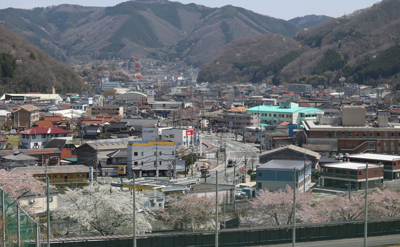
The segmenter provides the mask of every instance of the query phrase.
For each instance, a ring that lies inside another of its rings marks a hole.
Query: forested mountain
[[[346,77],[348,82],[353,82],[369,84],[377,84],[381,76],[386,83],[397,84],[400,73],[400,58],[399,54],[400,48],[400,0],[385,0],[369,8],[357,11],[350,15],[332,19],[316,26],[301,31],[294,39],[277,35],[269,34],[236,40],[220,49],[210,62],[205,64],[198,77],[198,81],[223,82],[271,82],[275,84],[298,82],[327,85],[336,82],[341,72]],[[270,46],[278,48],[272,49],[259,49]]]
[[[306,16],[293,18],[288,21],[302,28],[308,28],[325,22],[333,18],[328,16],[322,15],[308,15]]]
[[[189,64],[200,65],[210,60],[219,48],[235,39],[269,33],[279,33],[288,37],[294,37],[301,28],[287,21],[257,14],[248,10],[227,5],[221,8],[209,8],[201,5],[191,4],[182,4],[178,2],[140,1],[128,1],[112,7],[86,7],[74,5],[63,5],[27,10],[11,8],[0,10],[0,23],[25,37],[30,41],[40,47],[59,60],[65,62],[73,62],[94,59],[122,58],[126,59],[141,55],[170,60],[177,58],[185,60]]]
[[[11,93],[40,92],[44,92],[51,87],[55,87],[57,93],[76,92],[81,92],[85,86],[78,74],[73,69],[58,61],[42,50],[29,42],[24,38],[0,24],[0,95],[6,92]]]

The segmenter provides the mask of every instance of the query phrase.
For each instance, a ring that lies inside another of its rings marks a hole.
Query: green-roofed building
[[[247,110],[247,114],[254,115],[259,115],[260,119],[260,124],[265,124],[276,125],[286,121],[292,124],[300,124],[304,121],[311,120],[317,120],[317,116],[325,114],[323,110],[317,108],[301,107],[296,103],[290,102],[280,102],[279,106],[266,106],[262,105],[251,108]]]

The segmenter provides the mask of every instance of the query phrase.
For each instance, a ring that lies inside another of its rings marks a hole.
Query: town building
[[[72,132],[67,130],[52,126],[53,127],[41,127],[33,128],[18,132],[20,139],[20,144],[23,148],[28,149],[38,149],[45,146],[49,142],[54,139],[63,139],[67,140],[72,141]]]
[[[161,140],[164,141],[168,141],[175,142],[175,143],[177,147],[181,146],[185,146],[187,147],[191,145],[194,145],[195,135],[194,137],[195,131],[194,133],[193,129],[188,129],[171,128],[167,129],[163,129],[162,131]]]
[[[11,117],[13,120],[14,125],[19,129],[23,129],[30,128],[32,127],[33,123],[39,120],[39,108],[35,106],[31,105],[21,105],[23,106],[18,106],[16,109],[12,110],[12,114]]]
[[[346,155],[345,159],[350,162],[360,162],[365,163],[367,162],[375,164],[379,164],[384,166],[384,179],[388,179],[392,180],[396,179],[400,179],[400,156],[398,155],[381,154],[371,153],[366,153],[362,154],[354,154]]]
[[[311,92],[313,91],[312,85],[308,84],[289,84],[287,87],[287,91],[292,92],[298,93]]]
[[[176,152],[176,146],[174,142],[170,141],[129,141],[127,149],[127,171],[130,175],[133,171],[138,177],[153,176],[167,176],[173,172]]]
[[[221,127],[229,128],[234,129],[243,129],[246,127],[258,127],[260,123],[258,115],[242,114],[238,113],[226,113],[224,114],[218,114],[217,118],[214,118],[215,122]]]
[[[288,185],[293,188],[294,183],[296,183],[296,188],[302,191],[311,183],[311,162],[307,161],[289,160],[272,160],[268,162],[263,164],[258,167],[256,172],[257,188],[259,190],[264,189],[274,191],[285,189]],[[294,182],[294,169],[296,169],[296,182]]]
[[[123,107],[111,105],[106,105],[104,106],[95,106],[87,107],[87,116],[96,116],[100,114],[104,114],[105,113],[110,115],[111,116],[117,115],[122,116],[124,112]]]
[[[366,163],[356,162],[340,162],[342,163],[325,164],[321,173],[321,183],[323,187],[338,188],[352,190],[360,190],[365,189],[367,178],[366,174],[367,168]],[[384,165],[372,164],[368,164],[368,188],[373,188],[383,183],[384,173]]]
[[[297,103],[287,102],[280,102],[278,106],[266,106],[262,105],[251,108],[247,110],[247,114],[254,115],[258,115],[260,118],[260,124],[271,124],[276,125],[281,123],[285,121],[289,122],[291,124],[301,124],[302,121],[312,120],[316,120],[318,115],[323,115],[324,111],[318,108],[300,107]]]
[[[13,94],[5,93],[0,99],[1,102],[14,102],[18,104],[23,104],[28,102],[35,103],[45,103],[51,105],[55,105],[60,104],[64,103],[63,102],[62,96],[61,98],[59,94],[46,94],[38,93],[18,94]]]
[[[77,160],[76,151],[76,147],[71,141],[64,139],[53,139],[45,145],[45,148],[58,148],[61,152],[61,159],[64,160],[71,162],[75,162],[75,164]]]

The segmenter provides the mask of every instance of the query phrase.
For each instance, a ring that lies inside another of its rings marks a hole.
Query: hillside
[[[357,11],[351,15],[330,20],[318,25],[299,32],[295,39],[286,38],[285,42],[292,44],[285,50],[277,51],[266,49],[252,49],[247,51],[248,56],[232,57],[231,54],[242,49],[250,48],[252,44],[250,40],[242,39],[225,46],[213,57],[211,61],[205,64],[198,77],[198,81],[223,82],[242,82],[249,81],[279,84],[303,81],[300,76],[307,76],[312,79],[317,78],[322,84],[327,85],[337,81],[338,75],[342,72],[349,82],[353,82],[369,84],[376,84],[381,75],[385,83],[397,84],[400,70],[398,51],[398,45],[400,41],[400,0],[386,0],[369,8]],[[283,46],[274,42],[283,42],[279,40],[271,40],[270,36],[266,35],[253,38],[273,46]],[[215,71],[229,71],[226,73],[219,74]],[[292,56],[283,57],[291,52]],[[275,56],[274,60],[266,59]],[[250,55],[258,52],[257,56]]]
[[[333,18],[328,16],[322,15],[306,15],[308,16],[298,17],[294,18],[288,21],[302,28],[307,28],[318,25],[331,19]]]
[[[0,23],[25,37],[60,61],[72,63],[94,59],[106,59],[115,57],[125,59],[131,58],[137,55],[170,60],[178,58],[196,66],[209,61],[219,48],[235,39],[269,33],[279,33],[288,37],[294,37],[301,28],[287,21],[257,14],[242,8],[227,6],[220,8],[209,8],[201,5],[191,4],[186,5],[178,2],[154,2],[128,1],[112,7],[86,7],[74,5],[62,5],[44,8],[36,8],[31,10],[13,9],[12,8],[0,10]]]
[[[24,38],[0,24],[0,95],[6,92],[13,93],[38,92],[46,92],[46,90],[54,86],[58,93],[75,92],[79,92],[83,90],[84,85],[78,74],[71,68],[55,59],[36,46],[30,43]]]

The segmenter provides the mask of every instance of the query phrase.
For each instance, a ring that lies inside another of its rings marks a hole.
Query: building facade
[[[300,107],[297,103],[287,102],[280,102],[278,106],[264,106],[262,105],[251,108],[247,110],[247,114],[254,115],[258,115],[260,118],[260,124],[267,124],[276,125],[281,123],[285,121],[289,122],[291,124],[301,124],[302,121],[311,120],[316,120],[319,115],[323,115],[324,111],[320,109],[316,108]]]
[[[174,142],[170,141],[129,141],[127,148],[127,171],[130,175],[133,171],[138,177],[155,176],[167,176],[173,172],[176,152],[176,146]]]
[[[72,132],[67,130],[56,127],[41,127],[33,128],[19,132],[20,144],[23,148],[28,149],[38,149],[45,146],[49,142],[54,139],[62,139],[72,141]]]
[[[95,106],[87,107],[87,115],[90,116],[98,116],[96,115],[105,113],[110,115],[111,116],[117,115],[122,116],[123,116],[124,112],[123,107],[111,105],[107,105],[105,106]]]
[[[18,108],[12,111],[11,119],[12,118],[14,123],[17,127],[18,129],[22,129],[31,128],[33,124],[34,123],[39,120],[39,108],[35,106],[31,105],[21,105],[23,106],[18,106]]]
[[[264,189],[274,191],[285,189],[288,185],[293,188],[294,182],[294,169],[296,169],[296,188],[302,191],[311,183],[311,162],[302,161],[294,160],[272,160],[258,167],[256,172],[257,188],[259,190]]]
[[[218,123],[219,123],[221,127],[224,127],[234,129],[243,129],[246,127],[255,127],[259,126],[260,121],[259,120],[259,115],[241,114],[230,113],[226,113],[224,114],[218,114],[218,117],[213,119]]]
[[[396,179],[400,179],[400,157],[399,155],[377,154],[367,153],[365,154],[358,154],[346,155],[345,159],[346,159],[351,162],[359,162],[364,163],[368,162],[370,163],[383,165],[384,179],[388,179],[392,180]]]

